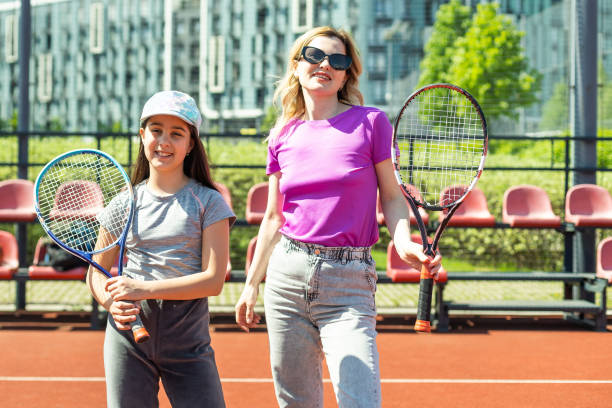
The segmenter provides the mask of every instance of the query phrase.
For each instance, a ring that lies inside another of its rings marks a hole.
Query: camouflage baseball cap
[[[170,115],[175,116],[194,126],[198,133],[202,122],[202,117],[195,101],[192,97],[184,93],[177,91],[160,91],[151,96],[145,104],[140,119],[141,123],[147,119],[155,115]]]

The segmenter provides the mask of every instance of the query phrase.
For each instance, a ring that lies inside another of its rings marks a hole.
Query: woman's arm
[[[269,178],[269,184],[267,204],[263,219],[258,234],[257,243],[249,271],[247,272],[246,284],[256,286],[262,281],[265,275],[270,256],[275,245],[280,240],[280,233],[278,232],[284,221],[280,204],[281,196],[279,189],[280,172],[272,174]]]
[[[235,307],[236,315],[236,321],[240,327],[246,331],[255,326],[259,322],[260,318],[254,311],[254,309],[259,291],[259,286],[265,275],[268,263],[274,247],[280,239],[280,233],[278,232],[284,221],[282,214],[282,209],[279,203],[282,197],[279,188],[279,180],[281,176],[281,172],[277,172],[270,175],[268,197],[266,209],[257,237],[257,243],[251,265],[247,275],[244,289],[240,298]]]
[[[114,300],[136,300],[151,299],[186,300],[218,295],[223,287],[229,254],[229,219],[223,219],[205,228],[202,235],[202,264],[204,271],[181,277],[160,280],[144,281],[139,281],[123,277],[118,277],[107,280],[105,288]]]
[[[421,269],[422,263],[429,263],[433,275],[436,277],[439,269],[441,257],[438,253],[433,259],[428,258],[423,251],[422,245],[412,241],[410,235],[410,217],[409,208],[401,190],[396,181],[392,163],[390,158],[375,165],[382,208],[386,224],[400,258],[416,269]]]

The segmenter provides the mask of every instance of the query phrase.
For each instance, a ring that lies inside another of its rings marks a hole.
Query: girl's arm
[[[93,266],[90,266],[86,277],[86,282],[92,295],[99,304],[108,311],[113,300],[109,293],[105,289],[106,282],[108,278],[103,273]],[[119,248],[115,247],[107,251],[94,255],[93,260],[109,272],[119,252]],[[102,240],[98,240],[99,243]]]
[[[105,288],[108,278],[101,271],[90,265],[86,277],[86,283],[92,295],[98,303],[111,314],[116,323],[117,327],[122,330],[126,330],[130,329],[129,323],[136,320],[136,316],[140,311],[139,305],[132,302],[115,302],[110,294]],[[115,247],[104,252],[94,255],[94,261],[108,271],[110,271],[119,253],[119,248]],[[109,234],[104,228],[100,228],[98,243],[103,242],[110,242],[114,240],[105,236]]]
[[[433,274],[436,277],[439,269],[441,257],[438,253],[433,259],[428,258],[423,251],[422,245],[412,241],[410,235],[410,217],[409,208],[400,186],[397,184],[391,159],[387,159],[375,165],[382,208],[386,224],[394,243],[399,256],[406,262],[416,269],[421,269],[421,263],[429,263]]]
[[[114,300],[137,300],[150,299],[187,300],[219,295],[223,287],[229,254],[229,219],[223,219],[205,228],[202,235],[202,265],[204,269],[202,272],[176,278],[148,281],[139,281],[123,277],[118,277],[107,280],[105,288]]]
[[[274,247],[279,240],[281,235],[278,231],[282,225],[284,221],[282,214],[282,209],[279,203],[281,196],[279,189],[279,180],[281,176],[281,172],[277,172],[270,175],[269,180],[269,189],[266,210],[257,237],[257,243],[251,265],[247,275],[244,289],[235,307],[236,315],[236,321],[241,328],[246,331],[254,327],[259,322],[260,318],[254,311],[259,291],[259,286],[265,275],[268,263]]]

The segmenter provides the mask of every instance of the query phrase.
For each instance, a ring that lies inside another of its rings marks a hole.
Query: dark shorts
[[[106,379],[108,407],[158,407],[158,395],[160,379],[173,407],[225,407],[222,389],[213,350],[210,344],[208,304],[206,298],[187,301],[162,301],[150,300],[142,302],[142,321],[152,337],[146,343],[135,344],[131,331],[118,331],[110,315],[107,324],[104,348],[104,360]]]

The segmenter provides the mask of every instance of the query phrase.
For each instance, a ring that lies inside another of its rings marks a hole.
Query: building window
[[[377,104],[385,104],[386,102],[385,93],[387,88],[386,85],[385,81],[371,81],[376,85],[372,86],[374,103]]]
[[[198,19],[192,19],[191,24],[191,30],[190,35],[195,36],[200,33],[200,20]]]
[[[223,36],[212,36],[209,41],[209,52],[208,75],[208,88],[211,93],[224,93],[224,87],[225,53],[225,44]]]
[[[8,15],[5,19],[5,58],[7,63],[15,63],[18,59],[18,17],[15,15]]]
[[[46,103],[50,101],[52,97],[53,80],[52,73],[52,56],[49,52],[38,56],[37,63],[37,96],[40,102]]]
[[[196,65],[196,67],[192,67],[190,73],[190,82],[194,83],[198,83],[199,81],[199,69]]]
[[[313,0],[293,0],[292,3],[291,14],[292,12],[292,27],[294,28],[294,32],[298,33],[307,31],[309,29],[313,26]]]
[[[176,34],[179,36],[184,36],[187,34],[185,25],[186,25],[185,21],[181,20],[180,20],[176,22]]]
[[[99,54],[103,52],[104,48],[105,27],[104,16],[104,5],[101,3],[93,3],[90,7],[89,42],[90,51],[95,54]]]

